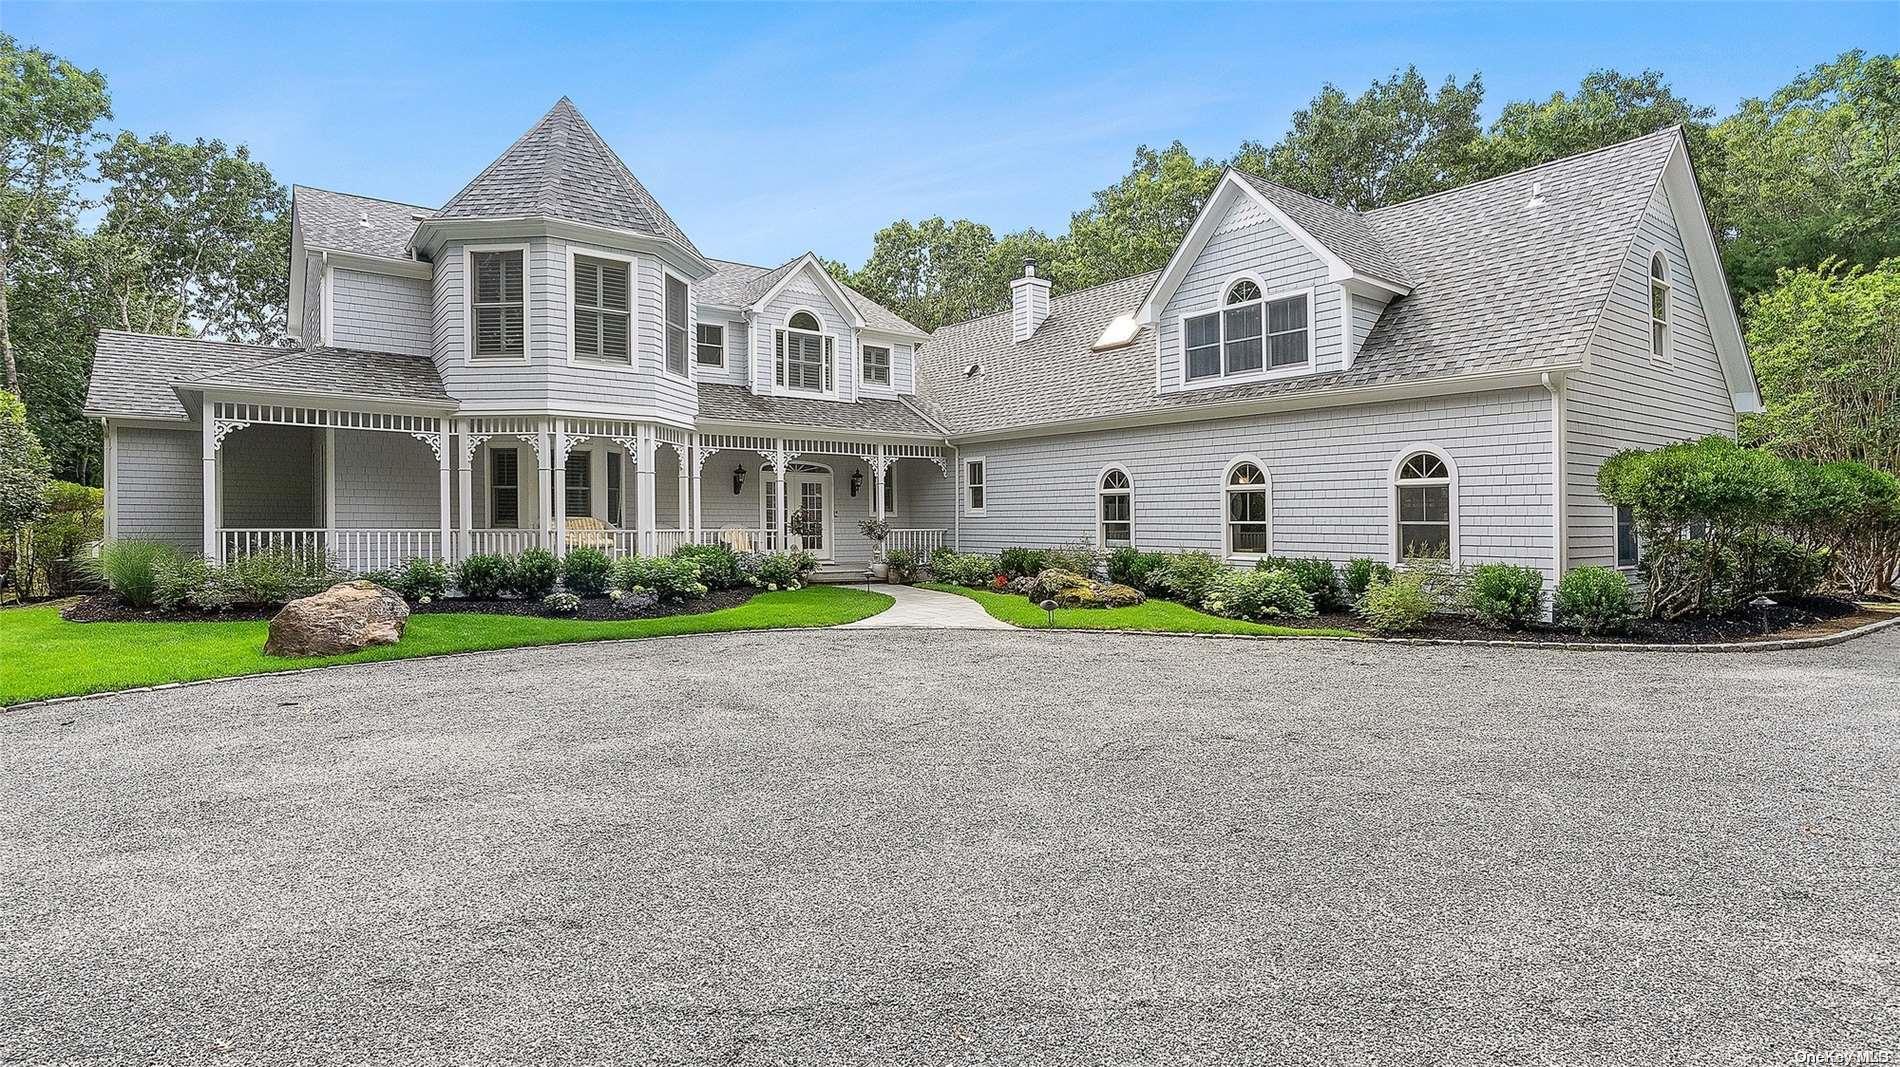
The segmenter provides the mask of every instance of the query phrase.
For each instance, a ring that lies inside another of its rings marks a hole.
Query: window
[[[606,463],[607,501],[607,521],[616,526],[624,527],[623,456],[609,452]]]
[[[820,328],[817,318],[810,313],[800,311],[791,316],[785,330],[778,331],[776,337],[776,382],[790,389],[814,392],[830,392],[835,389],[834,370],[834,338],[817,333]]]
[[[1185,317],[1182,322],[1186,380],[1191,381],[1228,376],[1238,376],[1305,365],[1310,359],[1308,294],[1301,293],[1274,299],[1265,299],[1258,284],[1243,278],[1229,286],[1220,311]]]
[[[1652,256],[1650,271],[1650,286],[1652,327],[1651,331],[1652,357],[1664,361],[1670,358],[1672,319],[1672,287],[1668,260],[1665,254],[1659,251]]]
[[[1098,487],[1099,543],[1106,547],[1120,547],[1132,545],[1133,541],[1131,482],[1125,471],[1112,468],[1104,473]]]
[[[1271,553],[1270,515],[1267,478],[1262,468],[1252,461],[1243,461],[1232,465],[1225,482],[1225,523],[1228,555],[1266,555]]]
[[[1615,509],[1615,529],[1616,563],[1617,567],[1636,567],[1640,560],[1640,549],[1632,508],[1618,505]]]
[[[503,251],[480,251],[471,253],[473,338],[472,357],[479,359],[507,359],[525,357],[524,254],[519,250]]]
[[[519,524],[519,489],[518,450],[513,448],[489,448],[488,453],[488,478],[489,496],[488,527],[495,529],[514,529]]]
[[[571,517],[591,516],[591,452],[577,450],[569,453],[565,465],[565,494],[566,514]]]
[[[668,373],[684,377],[688,374],[688,289],[686,283],[667,274],[665,301],[665,368]]]
[[[1398,467],[1395,482],[1397,509],[1396,543],[1397,561],[1412,559],[1452,560],[1451,476],[1446,461],[1432,452],[1418,452],[1407,457]]]
[[[891,380],[891,352],[889,347],[866,345],[861,348],[862,353],[863,381],[869,384],[889,385]]]
[[[724,340],[724,326],[719,324],[699,323],[696,332],[696,361],[700,366],[723,367],[725,363]]]
[[[886,468],[883,484],[883,511],[886,516],[896,513],[895,502],[896,498],[895,487],[895,466]]]
[[[575,357],[625,363],[631,361],[630,330],[630,264],[576,255],[574,259],[574,282],[572,334],[572,350]]]
[[[986,502],[986,460],[979,458],[965,461],[966,501],[966,510],[973,513],[980,513],[984,510]]]

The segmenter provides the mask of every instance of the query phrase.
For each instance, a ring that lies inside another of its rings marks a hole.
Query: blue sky
[[[1031,225],[1058,232],[1092,192],[1125,174],[1135,146],[1181,140],[1199,155],[1225,157],[1244,139],[1277,140],[1292,113],[1329,80],[1353,92],[1411,62],[1433,81],[1482,73],[1489,119],[1507,101],[1571,88],[1592,67],[1663,70],[1683,95],[1724,111],[1853,46],[1891,52],[1900,40],[1900,5],[1139,5],[647,5],[43,4],[6,0],[0,29],[108,74],[119,128],[247,142],[282,181],[439,205],[564,94],[568,94],[707,254],[773,265],[808,249],[859,264],[876,230],[897,217],[966,216],[1005,231]]]

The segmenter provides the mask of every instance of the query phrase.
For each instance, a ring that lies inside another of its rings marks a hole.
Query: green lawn
[[[263,673],[325,664],[378,661],[456,652],[630,637],[834,625],[873,616],[892,604],[890,596],[843,586],[811,586],[794,591],[765,592],[737,607],[703,614],[614,622],[471,614],[419,614],[411,617],[402,642],[340,657],[285,659],[263,656],[266,622],[70,623],[59,618],[57,605],[0,609],[0,706],[30,700],[174,682]]]
[[[1263,636],[1317,636],[1350,637],[1363,636],[1348,630],[1271,625],[1223,618],[1202,613],[1170,601],[1152,599],[1135,607],[1087,609],[1059,609],[1054,612],[1054,627],[1060,629],[1116,629],[1182,633],[1237,634]],[[976,599],[993,618],[1022,627],[1048,628],[1048,614],[1025,597],[940,583],[926,583],[922,587]]]

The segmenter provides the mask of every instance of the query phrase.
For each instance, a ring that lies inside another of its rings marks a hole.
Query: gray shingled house
[[[1229,170],[1165,269],[1057,297],[1031,267],[1014,284],[1008,310],[926,334],[828,275],[811,254],[771,269],[705,257],[565,98],[443,207],[430,209],[304,187],[294,189],[290,277],[293,350],[111,332],[100,337],[87,410],[105,423],[109,537],[157,538],[224,559],[271,546],[324,549],[355,570],[387,568],[409,557],[597,545],[617,555],[664,552],[690,540],[813,550],[838,574],[858,573],[873,554],[856,521],[881,514],[896,528],[889,546],[976,550],[1074,541],[1216,551],[1238,562],[1265,554],[1520,562],[1555,576],[1578,563],[1634,564],[1634,535],[1595,491],[1595,468],[1612,451],[1735,430],[1737,414],[1759,406],[1741,335],[1679,129],[1384,209],[1357,214]]]

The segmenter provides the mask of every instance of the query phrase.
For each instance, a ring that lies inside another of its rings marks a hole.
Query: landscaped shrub
[[[64,596],[97,579],[89,564],[90,547],[103,538],[103,491],[97,488],[57,480],[47,482],[44,496],[45,514],[34,522],[17,530],[11,539],[0,530],[0,571],[9,569],[8,552],[14,552],[11,564],[16,589],[33,595]]]
[[[578,612],[582,603],[581,598],[577,593],[564,591],[547,594],[542,600],[542,607],[545,612],[556,615],[572,615]]]
[[[615,570],[616,583],[625,591],[650,593],[662,601],[673,601],[701,595],[708,591],[700,576],[698,565],[690,560],[674,557],[629,557],[618,561]]]
[[[818,564],[817,558],[809,552],[750,553],[739,558],[740,570],[749,584],[770,590],[799,588],[806,584]]]
[[[884,559],[887,569],[887,579],[892,583],[904,585],[914,584],[920,576],[922,565],[916,552],[904,549],[892,549],[885,552]]]
[[[1619,571],[1609,567],[1586,566],[1571,570],[1559,581],[1554,598],[1554,616],[1559,623],[1577,627],[1584,636],[1622,631],[1637,614],[1635,601],[1627,578]]]
[[[940,575],[940,561],[953,557],[958,554],[952,547],[945,545],[940,545],[931,551],[928,561],[931,572],[935,575]]]
[[[1346,593],[1349,601],[1355,603],[1362,598],[1370,586],[1377,582],[1390,582],[1393,573],[1390,567],[1384,563],[1365,558],[1356,558],[1349,561],[1344,570],[1343,580]]]
[[[1736,539],[1737,551],[1743,566],[1748,569],[1746,584],[1750,596],[1765,594],[1810,595],[1816,591],[1834,566],[1829,551],[1804,546],[1784,535],[1754,531]]]
[[[1121,547],[1110,553],[1107,564],[1109,580],[1145,591],[1151,590],[1155,576],[1166,563],[1167,555],[1156,552],[1144,552],[1132,547]]]
[[[1472,568],[1465,586],[1465,605],[1488,627],[1519,629],[1541,619],[1543,610],[1543,575],[1536,568],[1500,563],[1485,563]]]
[[[387,581],[372,579],[396,592],[407,600],[420,601],[439,599],[445,594],[450,583],[450,570],[448,566],[435,560],[416,557],[407,561],[401,570],[389,576]]]
[[[155,572],[161,560],[178,557],[177,551],[168,544],[154,541],[124,539],[106,542],[101,547],[98,557],[91,561],[91,570],[129,605],[138,608],[152,607]]]
[[[211,567],[202,557],[173,554],[162,556],[154,562],[151,604],[170,612],[193,607],[200,610],[215,610],[224,606],[211,592]]]
[[[1324,612],[1340,606],[1340,580],[1336,566],[1332,561],[1318,558],[1297,558],[1268,556],[1256,562],[1256,571],[1283,571],[1292,575],[1311,598],[1316,609]]]
[[[1154,584],[1170,598],[1191,607],[1200,607],[1204,593],[1215,577],[1228,569],[1218,558],[1204,551],[1187,551],[1170,555],[1165,563],[1154,576]]]
[[[511,561],[505,556],[497,554],[472,554],[462,561],[455,573],[455,583],[465,597],[478,600],[490,600],[499,598],[508,590],[511,579]]]
[[[1370,586],[1356,609],[1367,628],[1377,633],[1394,633],[1413,630],[1442,605],[1432,590],[1427,575],[1414,571],[1406,571],[1394,575],[1389,582],[1376,582]]]
[[[1042,550],[1041,567],[1035,573],[1049,569],[1061,570],[1094,578],[1101,572],[1106,555],[1102,549],[1088,543],[1076,542]]]
[[[1037,575],[1048,566],[1046,560],[1047,554],[1044,550],[1013,547],[1004,549],[998,555],[998,567],[1001,573],[1011,578]]]
[[[933,559],[933,571],[939,581],[976,588],[989,587],[1000,571],[997,557],[978,554],[960,554],[952,553]]]
[[[561,576],[561,563],[550,551],[539,548],[532,548],[523,552],[512,560],[508,569],[507,587],[511,593],[524,599],[540,600],[553,591]]]
[[[1316,614],[1314,599],[1294,572],[1287,570],[1258,570],[1247,572],[1228,570],[1213,577],[1204,593],[1201,608],[1208,613],[1224,617],[1257,621],[1292,618],[1307,618]]]
[[[1145,596],[1138,590],[1126,585],[1103,582],[1086,575],[1050,568],[1029,579],[1021,579],[1009,584],[1013,587],[1020,585],[1022,592],[1035,602],[1052,601],[1064,608],[1105,608],[1134,606],[1144,602]]]
[[[728,545],[718,544],[683,545],[672,553],[673,557],[691,562],[698,566],[702,583],[714,590],[734,588],[747,583],[740,571],[738,556]]]
[[[590,546],[581,546],[568,551],[562,565],[562,580],[567,592],[582,596],[598,595],[606,591],[613,575],[613,562],[602,549]]]
[[[209,577],[210,596],[224,604],[279,605],[323,591],[345,576],[321,553],[284,550],[258,552],[239,556],[212,570]]]

